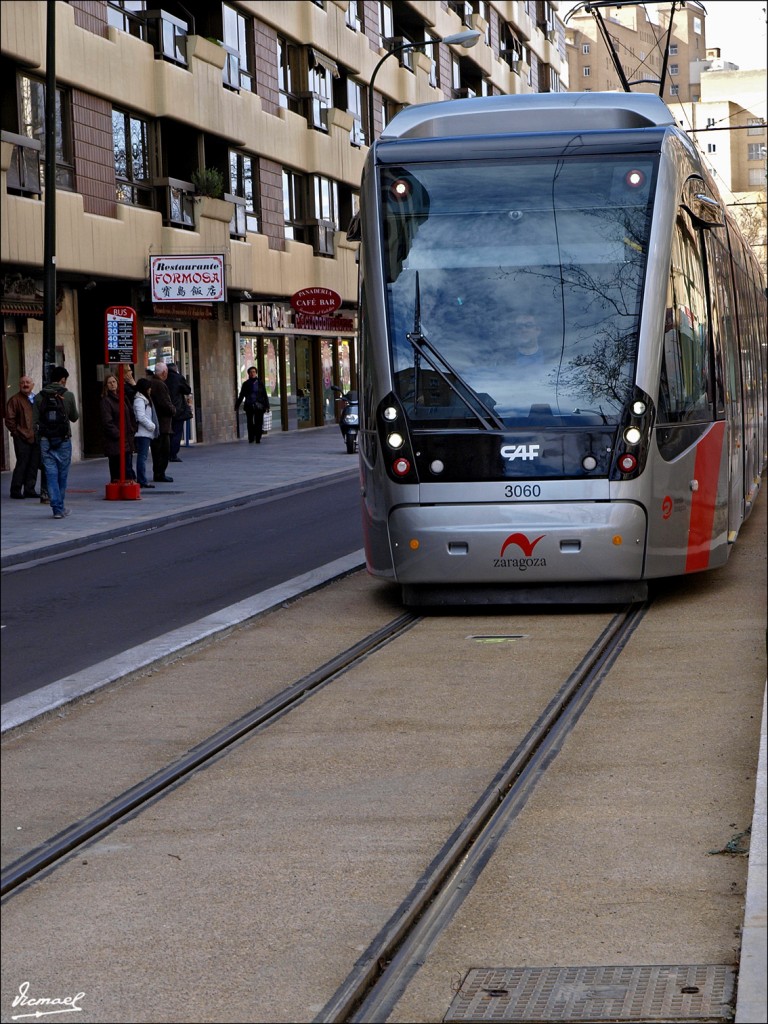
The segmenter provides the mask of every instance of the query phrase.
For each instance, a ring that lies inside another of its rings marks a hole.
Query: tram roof
[[[577,131],[674,126],[676,122],[668,107],[657,95],[636,93],[595,92],[553,93],[476,97],[409,106],[396,115],[380,135],[382,140],[491,135],[500,133],[521,132]]]

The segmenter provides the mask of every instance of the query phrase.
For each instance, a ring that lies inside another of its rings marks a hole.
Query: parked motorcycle
[[[357,442],[359,427],[359,407],[357,391],[352,390],[344,393],[340,387],[333,385],[331,390],[338,393],[337,401],[343,403],[339,421],[340,428],[348,453],[353,454],[357,451]]]

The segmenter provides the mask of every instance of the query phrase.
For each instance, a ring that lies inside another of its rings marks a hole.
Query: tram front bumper
[[[402,506],[393,509],[388,522],[395,579],[402,584],[434,584],[485,583],[523,585],[571,582],[641,579],[643,575],[647,522],[643,507],[629,502],[548,503],[546,504]]]

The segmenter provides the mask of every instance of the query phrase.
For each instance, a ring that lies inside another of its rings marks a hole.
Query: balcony
[[[146,11],[139,15],[146,25],[146,39],[153,45],[156,57],[186,67],[188,63],[187,54],[187,45],[188,27],[187,23],[163,10]]]
[[[306,221],[308,243],[312,245],[313,251],[316,256],[334,257],[335,253],[335,234],[337,229],[334,221],[318,220]]]
[[[154,180],[153,184],[157,192],[158,208],[162,213],[164,225],[189,230],[195,230],[194,217],[195,188],[193,183],[169,177]]]
[[[40,198],[42,194],[40,166],[41,148],[40,141],[24,136],[2,131],[1,136],[3,147],[10,147],[10,161],[7,171],[7,189],[9,193]]]

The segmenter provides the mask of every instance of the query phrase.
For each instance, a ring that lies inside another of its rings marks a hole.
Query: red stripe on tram
[[[689,527],[687,557],[685,571],[692,572],[706,569],[709,564],[712,540],[712,533],[725,429],[725,421],[717,421],[698,444],[694,469],[694,477],[698,484],[698,490],[693,492]]]

